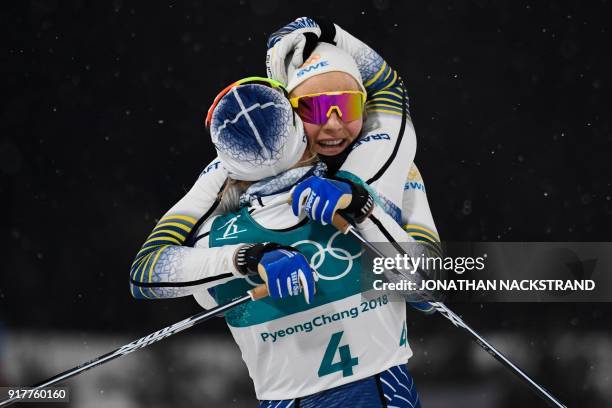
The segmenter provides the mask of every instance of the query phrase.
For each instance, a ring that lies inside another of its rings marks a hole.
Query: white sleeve
[[[192,187],[185,196],[178,201],[165,215],[180,214],[190,216],[201,222],[205,221],[208,217],[212,216],[218,208],[220,195],[224,188],[228,177],[227,171],[222,166],[220,159],[216,158],[210,164],[205,167]]]
[[[416,240],[438,244],[440,240],[428,201],[424,181],[415,163],[413,163],[406,180],[403,191],[404,193],[402,209],[402,224],[405,230]]]
[[[375,205],[371,214],[365,220],[360,223],[356,224],[356,228],[363,238],[381,252],[385,257],[392,258],[399,254],[406,252],[411,252],[415,249],[403,244],[415,242],[390,215],[377,205]]]
[[[233,264],[233,256],[239,245],[231,245],[215,248],[208,248],[207,240],[203,240],[216,216],[225,206],[221,204],[221,193],[226,182],[227,174],[220,164],[219,160],[215,160],[205,169],[189,192],[182,198],[161,218],[136,256],[130,272],[130,291],[135,298],[169,298],[189,295],[201,289],[201,285],[240,275]]]
[[[367,92],[366,109],[366,117],[361,134],[337,174],[340,177],[350,178],[351,175],[372,187],[383,201],[382,206],[399,221],[403,193],[401,187],[416,153],[417,144],[415,131],[409,114],[408,93],[399,74],[378,54],[370,47],[335,24],[335,39],[338,46],[348,52],[356,61]]]
[[[375,205],[371,214],[360,223],[356,224],[357,229],[368,242],[398,242],[413,242],[414,240],[409,236],[405,232],[402,228],[393,218],[377,205]]]
[[[194,287],[193,296],[198,304],[205,309],[210,309],[219,305],[210,292],[209,289],[213,287],[227,282],[237,277],[234,273],[229,276],[214,280]],[[221,249],[226,247],[214,248],[209,248],[209,237],[210,230],[215,219],[211,219],[205,223],[198,233],[198,238],[195,243],[195,248],[208,248],[211,250]],[[221,265],[209,265],[209,267],[221,269],[223,266],[223,260],[219,259],[221,261]],[[231,267],[234,268],[233,261],[233,251],[232,253],[232,263]],[[230,245],[233,247],[238,247],[241,245]]]
[[[389,203],[394,208],[390,212],[399,215],[402,205],[403,191],[402,186],[416,152],[416,135],[411,121],[406,117],[401,135],[398,129],[401,125],[402,119],[396,116],[370,116],[366,122],[362,134],[353,147],[336,176],[347,178],[359,184],[367,184],[375,191],[377,196]]]

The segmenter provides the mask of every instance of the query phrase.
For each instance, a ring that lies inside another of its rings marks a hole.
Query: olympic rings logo
[[[297,248],[301,245],[311,245],[315,247],[316,251],[310,258],[309,263],[314,270],[316,270],[319,278],[325,280],[336,280],[340,279],[349,273],[353,266],[353,261],[361,256],[364,251],[362,248],[357,254],[352,254],[346,249],[332,246],[335,239],[342,233],[338,230],[329,239],[326,246],[324,247],[318,242],[310,240],[302,240],[292,244],[293,247]],[[325,274],[321,273],[320,269],[325,262],[326,254],[328,254],[335,259],[342,260],[347,262],[345,269],[340,273],[336,275]]]
[[[346,249],[333,246],[334,241],[341,233],[340,231],[336,231],[329,239],[325,247],[318,242],[310,240],[301,240],[290,245],[298,249],[301,246],[311,245],[315,248],[316,252],[310,257],[309,264],[317,273],[319,279],[332,281],[340,279],[347,275],[353,267],[354,261],[362,255],[364,251],[362,248],[357,254],[352,254]],[[321,273],[320,269],[323,265],[326,259],[326,254],[329,254],[333,258],[347,262],[345,269],[340,273],[335,275],[329,273],[325,274]],[[244,277],[250,285],[255,286],[261,283],[255,282],[248,277]]]

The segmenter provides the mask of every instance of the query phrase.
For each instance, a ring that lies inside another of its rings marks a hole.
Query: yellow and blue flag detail
[[[366,109],[367,113],[380,112],[398,115],[402,115],[402,107],[404,90],[402,81],[397,72],[393,69],[383,60],[382,66],[375,75],[364,84],[368,95],[366,103]]]
[[[411,224],[406,224],[403,228],[414,240],[425,244],[427,247],[431,256],[443,257],[443,252],[441,247],[439,235],[434,231],[428,228],[419,225]]]
[[[182,246],[197,222],[195,218],[185,215],[176,214],[163,217],[157,224],[147,239],[138,253],[131,267],[130,278],[130,291],[135,298],[145,298],[147,299],[160,297],[155,292],[153,288],[144,287],[135,285],[131,282],[150,283],[154,282],[154,273],[155,267],[160,256],[167,247],[174,246]]]

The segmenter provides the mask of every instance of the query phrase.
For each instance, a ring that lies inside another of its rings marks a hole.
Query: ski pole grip
[[[262,284],[248,291],[248,293],[251,297],[252,300],[258,300],[266,297],[269,296],[268,287],[264,284]]]
[[[342,234],[347,234],[348,231],[351,225],[350,224],[344,217],[337,212],[336,212],[333,217],[332,219],[332,223],[338,230],[342,232]]]

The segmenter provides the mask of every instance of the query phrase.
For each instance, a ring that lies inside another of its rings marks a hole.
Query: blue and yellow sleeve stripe
[[[165,249],[171,246],[182,246],[197,222],[195,218],[185,215],[176,214],[163,217],[157,224],[147,239],[138,253],[131,267],[130,276],[130,290],[133,297],[149,299],[159,297],[152,288],[138,286],[138,283],[152,283],[156,281],[153,273],[156,265],[160,257]]]
[[[364,83],[364,86],[369,97],[370,96],[376,93],[376,92],[390,88],[395,85],[398,81],[399,76],[395,70],[390,67],[387,63],[383,61],[383,63],[377,73]]]
[[[402,115],[402,111],[403,95],[405,91],[402,81],[397,72],[393,69],[384,61],[382,66],[374,76],[364,84],[368,97],[366,103],[366,112],[370,113],[377,112],[382,112],[397,115]]]
[[[419,225],[411,224],[407,224],[402,228],[416,241],[426,244],[428,255],[434,257],[439,257],[443,258],[443,252],[441,247],[439,235],[435,231]],[[436,309],[428,302],[410,302],[410,305],[414,308],[426,314],[432,314]]]
[[[434,231],[428,228],[419,225],[413,224],[406,224],[403,228],[414,240],[425,244],[429,250],[431,256],[443,257],[443,253],[440,241],[439,235]]]

